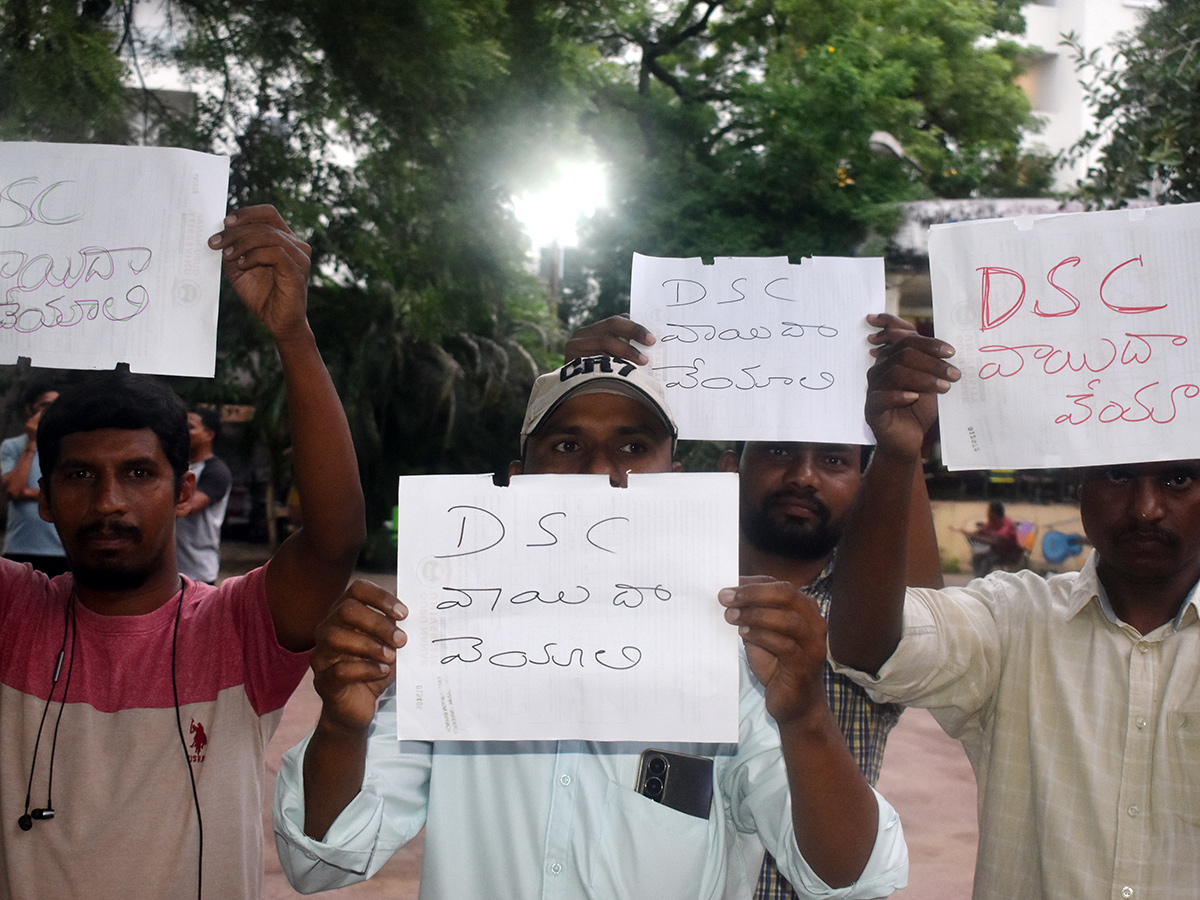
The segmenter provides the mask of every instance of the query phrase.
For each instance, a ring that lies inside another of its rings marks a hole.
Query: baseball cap
[[[589,393],[610,393],[628,396],[644,404],[658,415],[671,436],[673,445],[677,437],[678,428],[667,402],[663,386],[647,369],[616,356],[598,355],[572,360],[556,371],[540,376],[533,385],[521,431],[520,450],[524,454],[527,439],[568,397]]]

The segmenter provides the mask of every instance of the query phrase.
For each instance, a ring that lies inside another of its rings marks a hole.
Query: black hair
[[[1003,503],[997,500],[993,500],[989,504],[988,508],[989,514],[993,514],[999,517],[1003,517],[1005,514],[1005,508]]]
[[[208,406],[193,406],[189,411],[190,414],[194,414],[199,417],[204,428],[213,434],[214,442],[220,437],[221,431],[221,419],[219,411],[216,408]]]
[[[867,444],[865,445],[855,445],[860,447],[860,473],[866,471],[874,451],[874,445]],[[733,453],[740,463],[747,441],[735,441],[733,448]]]
[[[69,435],[102,429],[140,430],[148,428],[155,434],[174,473],[177,493],[189,466],[189,442],[186,408],[174,391],[164,383],[153,378],[118,371],[100,373],[63,391],[59,397],[44,413],[39,424],[37,438],[39,461],[47,487],[59,457],[62,440]]]

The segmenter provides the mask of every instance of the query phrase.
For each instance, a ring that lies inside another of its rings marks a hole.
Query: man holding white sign
[[[959,589],[905,589],[904,562],[908,521],[906,495],[923,435],[935,417],[935,399],[961,377],[948,343],[914,336],[882,351],[871,375],[866,414],[879,443],[840,545],[829,624],[829,648],[835,667],[860,682],[876,699],[929,707],[944,729],[962,742],[978,778],[980,833],[974,892],[976,900],[1087,898],[1189,898],[1200,896],[1200,732],[1196,698],[1200,680],[1200,619],[1195,588],[1200,575],[1200,460],[1116,463],[1083,470],[1080,516],[1095,550],[1081,571],[1042,578],[1031,572],[995,573]]]
[[[287,753],[276,791],[275,823],[281,860],[292,883],[309,892],[346,885],[372,875],[392,853],[427,825],[421,896],[430,898],[565,897],[744,898],[752,892],[765,844],[807,897],[878,897],[904,885],[907,867],[902,835],[893,809],[869,788],[845,746],[826,702],[822,683],[824,626],[816,606],[788,584],[761,580],[719,594],[745,645],[737,746],[672,746],[657,755],[705,773],[695,781],[711,790],[711,806],[671,808],[637,792],[640,745],[583,742],[398,744],[394,733],[394,699],[388,697],[376,716],[376,700],[386,688],[405,636],[398,628],[407,611],[394,597],[371,584],[357,583],[327,622],[314,659],[315,683],[324,701],[321,718],[309,741]],[[512,474],[597,473],[624,487],[628,473],[670,472],[673,468],[674,423],[657,382],[622,359],[591,356],[538,380],[527,411],[522,458],[511,466]]]
[[[740,573],[744,576],[763,575],[791,583],[814,599],[824,615],[828,615],[836,549],[847,514],[861,484],[871,448],[857,444],[786,441],[746,441],[723,453],[718,463],[722,471],[739,473]],[[903,710],[899,704],[874,702],[858,684],[826,667],[825,680],[828,701],[849,748],[872,787],[880,775],[887,738]],[[923,477],[914,478],[911,508],[913,527],[908,556],[908,583],[941,588],[943,579],[930,506]],[[656,343],[656,336],[626,316],[614,316],[579,330],[565,348],[568,357],[598,352],[616,353],[638,361],[647,361],[634,344],[645,346]],[[787,900],[795,895],[770,857],[765,861],[755,896],[761,900]],[[868,323],[880,329],[867,337],[876,346],[892,343],[915,331],[909,323],[891,315],[869,316]],[[792,411],[812,420],[820,417],[798,406]],[[806,420],[807,428],[820,428],[820,424]]]
[[[207,243],[242,302],[263,322],[274,340],[286,382],[296,478],[305,497],[305,521],[264,567],[215,587],[181,577],[176,564],[175,523],[194,494],[185,406],[168,386],[144,376],[108,371],[63,391],[38,422],[38,450],[43,472],[39,514],[56,525],[72,571],[51,580],[26,566],[0,559],[0,809],[0,899],[39,900],[50,897],[190,898],[258,900],[263,876],[261,809],[265,749],[286,701],[303,676],[317,625],[345,586],[365,535],[362,493],[347,421],[305,316],[310,252],[271,207],[259,206],[231,213]]]

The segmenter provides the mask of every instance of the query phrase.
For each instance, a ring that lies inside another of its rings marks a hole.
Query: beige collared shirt
[[[1092,554],[1082,571],[1043,579],[1030,572],[997,573],[961,588],[907,590],[902,641],[877,677],[833,665],[867,688],[873,699],[929,708],[947,733],[962,741],[978,780],[980,832],[974,894],[975,900],[1132,900],[1196,900],[1200,895],[1200,622],[1194,590],[1175,620],[1144,636],[1106,614]]]

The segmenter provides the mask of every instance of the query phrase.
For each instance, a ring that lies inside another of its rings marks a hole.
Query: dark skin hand
[[[868,323],[883,330],[868,337],[876,362],[868,372],[867,420],[876,436],[876,452],[889,456],[902,455],[911,457],[919,453],[924,436],[937,417],[937,395],[946,392],[961,376],[960,371],[946,360],[955,352],[950,345],[935,338],[921,336],[910,328],[896,340],[897,317],[882,314],[867,317]]]
[[[657,340],[647,329],[631,320],[627,314],[620,314],[578,329],[567,343],[564,352],[565,361],[586,357],[600,355],[616,356],[639,365],[646,365],[650,360],[629,342],[634,341],[645,346],[652,345]]]
[[[224,220],[224,229],[209,239],[209,246],[221,252],[224,273],[245,306],[263,322],[273,338],[284,374],[296,485],[305,502],[305,525],[285,541],[268,564],[266,579],[268,601],[280,644],[295,651],[312,648],[315,630],[344,589],[365,537],[364,503],[354,449],[343,407],[319,353],[306,313],[311,248],[291,231],[272,206],[253,206],[233,212]]]
[[[396,651],[407,642],[399,623],[407,616],[407,610],[394,595],[369,581],[354,581],[317,629],[317,644],[311,659],[315,688],[323,702],[320,717],[304,759],[305,809],[305,833],[316,839],[322,839],[338,815],[360,790],[364,776],[368,731],[380,695],[395,678]]]
[[[867,420],[877,439],[876,451],[846,522],[833,579],[833,597],[829,617],[829,651],[834,660],[863,671],[877,672],[898,645],[902,629],[912,479],[925,434],[937,416],[937,395],[946,392],[962,375],[948,360],[954,353],[952,346],[934,338],[910,335],[897,342],[873,349],[877,361],[868,373]],[[884,327],[885,316],[867,317],[871,324]]]

